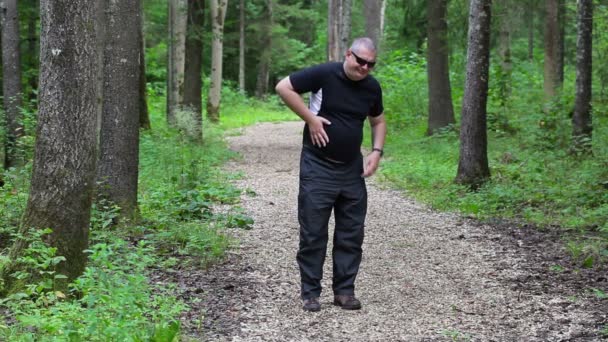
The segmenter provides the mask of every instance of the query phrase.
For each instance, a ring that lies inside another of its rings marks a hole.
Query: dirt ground
[[[348,312],[331,305],[331,240],[325,267],[324,292],[321,297],[322,311],[315,313],[303,312],[299,298],[299,274],[295,258],[298,243],[297,202],[299,156],[302,122],[255,125],[230,138],[230,146],[244,157],[230,164],[226,169],[243,172],[244,176],[236,185],[244,189],[242,206],[255,221],[253,229],[229,231],[239,242],[224,262],[207,270],[185,269],[156,275],[159,281],[171,281],[179,284],[180,296],[191,308],[181,319],[186,339],[210,341],[599,341],[607,339],[608,323],[608,299],[598,298],[593,289],[608,292],[606,268],[583,269],[575,266],[563,249],[563,242],[556,230],[541,231],[529,226],[497,221],[484,223],[454,214],[433,211],[372,178],[368,181],[369,203],[363,259],[356,285],[357,295],[364,305],[361,311]]]

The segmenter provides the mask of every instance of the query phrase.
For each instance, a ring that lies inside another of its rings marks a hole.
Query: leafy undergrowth
[[[542,229],[550,228],[561,229],[564,241],[564,249],[584,268],[608,262],[608,149],[604,143],[608,137],[606,103],[598,99],[594,104],[593,140],[589,142],[594,150],[590,156],[572,149],[570,111],[573,105],[573,80],[565,80],[562,101],[553,103],[546,113],[542,107],[542,70],[538,72],[538,64],[521,61],[515,63],[511,79],[518,85],[507,92],[501,91],[500,82],[503,77],[495,63],[491,70],[491,80],[488,104],[488,156],[492,179],[476,192],[455,184],[459,154],[459,138],[457,126],[449,128],[431,137],[426,136],[427,95],[418,82],[398,82],[402,80],[421,80],[426,74],[423,56],[406,56],[399,52],[387,57],[389,66],[379,70],[378,79],[395,87],[385,87],[386,109],[389,122],[389,132],[381,174],[392,183],[407,191],[413,196],[439,210],[456,211],[482,219],[502,218],[516,222],[531,223]],[[462,92],[459,87],[453,90],[454,109],[458,121]],[[464,81],[456,78],[454,84]]]
[[[230,180],[241,175],[223,172],[220,166],[235,156],[227,147],[223,140],[224,129],[271,119],[273,105],[263,104],[260,111],[254,110],[254,99],[243,104],[245,97],[234,93],[232,101],[224,104],[227,113],[224,127],[205,123],[203,144],[192,142],[181,128],[170,129],[165,126],[163,94],[152,92],[149,103],[153,129],[142,132],[140,142],[139,202],[140,218],[135,222],[122,222],[116,225],[121,209],[111,203],[99,202],[93,205],[87,267],[83,275],[69,285],[69,293],[54,291],[54,282],[63,276],[55,274],[54,266],[65,259],[55,255],[55,250],[42,242],[45,231],[33,237],[22,261],[38,276],[37,282],[25,284],[21,291],[0,299],[0,341],[176,341],[180,334],[179,317],[189,306],[177,298],[175,285],[150,283],[153,270],[171,268],[175,265],[204,268],[222,259],[232,243],[225,230],[232,228],[249,229],[253,222],[238,205],[241,191],[232,186]],[[6,172],[0,199],[0,211],[5,213],[0,226],[0,268],[7,260],[8,250],[15,238],[17,227],[25,206],[31,167],[27,167]],[[18,272],[16,277],[28,280],[28,274]],[[283,119],[287,116],[274,111],[274,115]]]

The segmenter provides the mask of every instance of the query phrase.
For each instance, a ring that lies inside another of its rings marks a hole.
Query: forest
[[[243,198],[256,199],[256,190],[235,185],[248,176],[227,166],[244,157],[231,149],[227,140],[260,123],[299,121],[274,92],[277,82],[294,71],[329,61],[342,61],[354,37],[370,37],[379,49],[372,75],[381,83],[388,134],[380,169],[374,179],[437,212],[448,213],[496,227],[514,227],[557,241],[559,261],[544,268],[550,273],[570,276],[582,285],[579,295],[606,309],[608,305],[608,114],[608,0],[175,0],[25,0],[0,0],[2,107],[0,111],[0,156],[3,162],[0,179],[0,341],[167,341],[214,340],[204,336],[211,330],[204,306],[182,294],[173,273],[203,273],[227,262],[249,232],[260,228],[253,214],[243,205]],[[445,328],[439,336],[451,340],[475,340],[475,335]],[[598,340],[608,337],[608,319],[604,316],[589,334]],[[368,135],[363,148],[371,149]]]

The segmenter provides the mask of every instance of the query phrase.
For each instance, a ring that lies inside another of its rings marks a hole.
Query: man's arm
[[[282,99],[287,106],[303,120],[308,124],[311,140],[314,145],[321,147],[329,143],[329,139],[323,127],[324,124],[331,125],[330,121],[311,112],[304,102],[301,96],[294,89],[288,76],[286,77],[276,85],[275,89],[277,93]]]
[[[374,150],[375,149],[383,150],[387,130],[386,121],[383,113],[380,116],[374,117],[369,116],[373,142],[372,146]],[[364,171],[363,176],[368,177],[374,174],[378,167],[381,156],[380,151],[372,150],[365,160],[364,165]]]

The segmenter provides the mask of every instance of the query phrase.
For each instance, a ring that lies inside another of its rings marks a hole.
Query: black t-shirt
[[[363,135],[363,125],[367,116],[377,117],[383,113],[382,92],[378,81],[370,75],[359,81],[352,81],[345,74],[342,63],[334,62],[319,65],[304,69],[294,73],[289,76],[292,85],[295,91],[299,93],[312,92],[315,104],[310,106],[318,108],[318,115],[330,120],[331,125],[323,125],[330,142],[324,147],[313,146],[309,133],[308,125],[305,126],[303,137],[303,144],[321,156],[342,162],[349,162],[354,160],[359,156]]]

